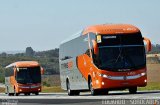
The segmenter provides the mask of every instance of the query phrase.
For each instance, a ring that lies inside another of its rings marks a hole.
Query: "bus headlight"
[[[144,82],[146,83],[147,81],[145,78]]]
[[[102,77],[107,78],[108,76],[104,74],[103,73]]]
[[[105,74],[99,74],[99,76],[106,78],[107,78],[109,77]]]
[[[145,76],[146,74],[146,72],[144,72],[140,74],[142,75],[140,76]]]
[[[104,82],[102,82],[102,85],[104,85]]]

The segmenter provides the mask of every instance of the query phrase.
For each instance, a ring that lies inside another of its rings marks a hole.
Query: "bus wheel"
[[[97,95],[97,90],[93,88],[92,84],[92,80],[90,79],[89,85],[89,89],[90,89],[92,95]]]
[[[80,91],[76,90],[74,91],[74,95],[80,95]]]
[[[15,87],[14,89],[14,96],[19,96],[19,93],[16,93]]]
[[[8,96],[13,96],[13,94],[12,93],[8,93]]]
[[[101,96],[102,95],[108,95],[109,91],[105,89],[101,89],[103,90],[99,90]]]
[[[129,93],[132,94],[136,94],[137,92],[137,87],[132,87],[130,88],[129,89]]]
[[[25,96],[29,96],[31,94],[29,93],[24,93]]]
[[[29,95],[27,94],[29,93],[24,93],[25,96]]]
[[[35,92],[35,95],[39,95],[39,92]]]
[[[70,96],[74,95],[74,91],[70,89],[70,84],[68,80],[67,83],[67,91],[69,96]]]

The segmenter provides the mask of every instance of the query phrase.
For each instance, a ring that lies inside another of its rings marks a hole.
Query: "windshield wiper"
[[[120,57],[121,59],[122,57],[122,47],[119,47],[119,54],[116,59],[116,63],[115,61],[114,66],[114,68],[117,63]]]
[[[124,52],[125,60],[127,60],[127,57],[132,66],[131,68],[136,68],[136,65],[135,64],[130,57],[126,52],[127,51],[122,51]]]

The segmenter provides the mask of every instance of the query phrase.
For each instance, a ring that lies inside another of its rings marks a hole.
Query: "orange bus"
[[[142,36],[140,30],[136,27],[132,25],[124,24],[106,24],[102,25],[97,25],[88,27],[79,33],[75,35],[67,40],[63,41],[60,46],[59,57],[60,67],[60,71],[61,85],[62,89],[67,90],[69,95],[79,95],[80,92],[90,90],[92,95],[104,94],[108,94],[108,91],[113,90],[118,90],[129,89],[129,93],[133,94],[137,92],[137,87],[143,87],[147,85],[147,76],[146,59],[145,46],[143,41],[147,42],[146,43],[146,47],[147,51],[151,51],[151,43],[149,39]]]
[[[11,64],[7,66],[6,65],[5,74],[5,93],[9,95],[9,96],[14,95],[18,96],[20,93],[24,93],[24,95],[30,95],[30,93],[35,93],[33,94],[38,95],[41,90],[41,74],[45,73],[44,72],[44,69],[40,66],[38,62],[34,61],[18,61],[20,62],[16,62]]]

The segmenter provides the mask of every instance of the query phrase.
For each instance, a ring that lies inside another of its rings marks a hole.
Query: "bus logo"
[[[71,61],[69,62],[68,63],[68,69],[71,70],[72,70],[73,66],[73,62]]]

